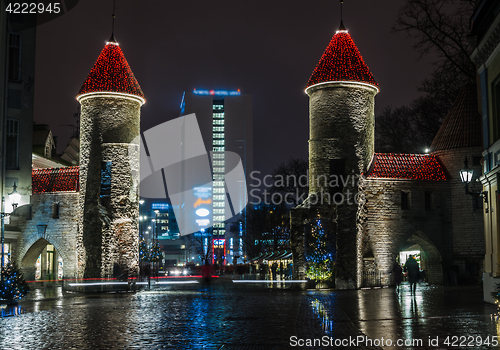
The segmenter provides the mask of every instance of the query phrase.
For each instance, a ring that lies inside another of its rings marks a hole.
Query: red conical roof
[[[378,85],[374,79],[368,67],[365,63],[358,49],[347,30],[339,30],[333,37],[310,78],[306,88],[321,83],[333,81],[349,81],[360,82],[372,85],[378,89]]]
[[[482,147],[482,122],[480,113],[478,112],[477,89],[475,83],[467,83],[461,89],[456,100],[448,113],[431,145],[431,152],[453,149],[457,148]]]
[[[145,100],[144,95],[122,51],[117,43],[109,42],[104,48],[98,58],[94,66],[91,70],[86,80],[82,86],[77,96],[94,92],[112,92],[129,94],[137,96]]]

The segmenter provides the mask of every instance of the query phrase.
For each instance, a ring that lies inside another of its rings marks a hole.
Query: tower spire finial
[[[116,0],[114,0],[113,3],[112,23],[112,30],[111,39],[110,37],[109,42],[116,43],[116,41],[114,37],[114,31],[115,15]]]
[[[343,0],[340,0],[340,8],[341,20],[339,28],[339,30],[346,30],[346,29],[343,23]]]

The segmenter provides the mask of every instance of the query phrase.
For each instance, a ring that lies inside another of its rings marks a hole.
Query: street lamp
[[[9,196],[9,198],[13,207],[13,210],[16,209],[21,198],[21,195],[17,192],[17,188],[16,183],[14,183],[12,192],[8,194]]]
[[[468,164],[468,160],[469,159],[465,158],[464,163],[464,168],[460,170],[460,177],[462,182],[465,186],[465,193],[468,195],[478,195],[483,198],[484,202],[488,204],[487,197],[487,191],[477,192],[470,192],[468,188],[468,184],[471,183],[473,176],[473,170],[469,168]]]

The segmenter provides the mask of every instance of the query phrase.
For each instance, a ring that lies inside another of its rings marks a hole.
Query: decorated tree
[[[17,303],[18,300],[20,300],[27,295],[29,289],[23,275],[20,271],[14,264],[8,262],[4,267],[1,272],[2,276],[0,287],[0,299],[6,300],[11,303]]]
[[[150,261],[153,262],[157,262],[161,260],[162,259],[162,255],[160,246],[159,242],[155,242],[152,246],[150,252]]]
[[[142,262],[149,262],[150,260],[150,252],[147,246],[146,240],[142,239],[141,240],[139,243],[139,260]]]
[[[306,271],[306,277],[317,282],[324,282],[333,278],[333,267],[335,259],[335,251],[332,247],[333,233],[325,227],[322,219],[318,217],[318,218],[310,222],[309,233],[307,239],[306,260],[308,264],[308,267]]]

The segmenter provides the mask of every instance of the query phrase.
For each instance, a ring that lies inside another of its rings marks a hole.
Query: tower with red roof
[[[336,288],[343,289],[357,288],[357,263],[358,257],[357,246],[357,215],[358,205],[353,205],[355,194],[359,192],[357,178],[368,169],[374,150],[374,99],[379,90],[375,80],[348,31],[342,25],[334,35],[309,79],[305,91],[309,97],[309,118],[310,126],[309,149],[309,196],[302,206],[295,209],[292,218],[292,232],[298,226],[297,234],[292,233],[292,247],[301,246],[300,228],[304,220],[311,215],[311,211],[334,224],[329,227],[336,227],[329,235],[336,235],[337,244],[335,274]],[[295,255],[296,276],[303,279],[305,270],[299,271],[301,267],[305,265],[304,254],[293,247]],[[330,181],[333,177],[340,181],[333,188]]]
[[[76,97],[81,105],[80,192],[80,211],[77,247],[78,263],[78,276],[86,278],[107,277],[114,275],[132,275],[138,273],[138,205],[140,108],[145,102],[144,95],[119,45],[112,37],[103,49]]]

